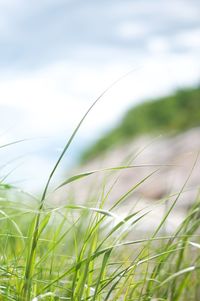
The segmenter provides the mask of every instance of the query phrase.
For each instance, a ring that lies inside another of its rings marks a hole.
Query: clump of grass
[[[148,214],[147,210],[133,211],[128,213],[123,219],[116,215],[115,208],[120,206],[134,190],[145,182],[153,174],[149,175],[138,183],[134,183],[128,192],[121,196],[106,210],[104,206],[110,195],[103,189],[100,199],[94,196],[93,201],[94,206],[89,206],[88,202],[79,204],[75,199],[72,203],[67,202],[59,207],[47,201],[50,197],[49,188],[52,177],[85,118],[95,104],[101,98],[98,98],[86,113],[71,136],[58,160],[53,168],[43,192],[42,197],[38,199],[19,190],[14,187],[3,182],[0,183],[0,224],[0,246],[1,250],[0,263],[0,300],[36,301],[41,300],[67,300],[76,301],[87,300],[96,301],[163,300],[175,301],[180,300],[198,301],[200,297],[199,286],[200,273],[199,236],[200,199],[198,195],[182,224],[169,235],[162,235],[162,228],[184,189],[187,179],[181,190],[153,233],[148,233],[147,237],[139,239],[135,236],[134,230],[136,224],[145,222],[145,218]],[[59,186],[67,185],[87,176],[92,176],[95,171],[71,177]],[[134,168],[134,166],[127,165],[113,168],[113,172],[127,168]]]
[[[200,202],[199,195],[182,224],[169,235],[162,235],[161,230],[168,216],[173,208],[173,204],[161,220],[159,225],[152,234],[148,233],[148,237],[139,239],[134,236],[134,229],[136,224],[145,222],[146,211],[130,212],[122,220],[115,214],[114,205],[109,209],[102,209],[106,197],[103,193],[98,207],[89,207],[89,205],[68,204],[58,207],[46,203],[38,212],[38,203],[33,200],[28,203],[12,201],[12,193],[18,194],[22,199],[22,193],[17,191],[13,188],[4,186],[1,193],[0,206],[1,221],[0,236],[1,241],[0,290],[0,300],[120,300],[199,300],[199,279],[200,274],[199,253],[200,246],[199,241],[199,232]],[[125,200],[126,194],[116,200],[117,206],[120,206],[120,202]],[[39,224],[36,224],[38,214],[40,218]],[[174,201],[178,200],[178,195]]]

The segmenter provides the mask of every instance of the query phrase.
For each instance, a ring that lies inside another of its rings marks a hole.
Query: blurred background
[[[131,71],[113,87],[108,92],[93,110],[81,128],[57,175],[58,178],[73,166],[80,156],[81,152],[110,129],[115,127],[127,111],[133,106],[149,99],[154,99],[171,94],[176,90],[199,85],[200,79],[200,0],[181,1],[177,0],[162,1],[158,0],[103,0],[99,1],[61,0],[0,0],[0,146],[26,138],[26,141],[0,149],[1,175],[7,181],[33,192],[41,188],[70,134],[86,110],[102,91],[118,78]]]

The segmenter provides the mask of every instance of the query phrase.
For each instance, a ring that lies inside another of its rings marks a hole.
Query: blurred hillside
[[[130,110],[124,117],[119,126],[111,131],[101,139],[91,148],[84,154],[84,160],[88,160],[71,173],[74,175],[97,170],[103,170],[111,167],[122,166],[133,166],[130,168],[116,171],[101,171],[74,183],[69,187],[63,187],[56,197],[57,202],[65,202],[66,191],[76,199],[78,203],[91,202],[92,206],[96,206],[96,202],[104,195],[106,200],[105,206],[109,208],[119,197],[126,195],[127,191],[132,191],[125,199],[122,206],[115,211],[119,214],[123,215],[130,211],[133,206],[139,210],[153,204],[156,206],[141,229],[146,231],[154,228],[166,210],[166,206],[170,206],[177,197],[176,206],[169,218],[167,227],[169,231],[173,230],[175,226],[179,225],[188,210],[194,202],[198,194],[200,185],[199,181],[200,177],[200,161],[198,156],[200,149],[200,88],[177,91],[174,95],[153,101],[146,102]],[[94,195],[91,197],[92,191],[94,191]]]
[[[138,210],[155,206],[151,213],[143,224],[141,230],[145,231],[154,229],[169,206],[177,199],[176,205],[168,220],[167,227],[168,231],[171,231],[180,224],[188,210],[192,205],[198,196],[200,185],[200,160],[198,154],[200,150],[200,127],[196,127],[174,135],[167,135],[156,137],[153,135],[142,135],[122,145],[114,147],[114,148],[78,167],[68,177],[83,173],[90,174],[90,171],[101,170],[61,188],[55,196],[54,201],[64,203],[68,200],[75,199],[80,204],[86,203],[93,207],[97,206],[103,196],[106,200],[105,207],[109,209],[118,199],[126,197],[121,206],[114,211],[121,216],[126,215],[133,207]],[[121,170],[105,171],[103,170],[117,166],[132,166]]]
[[[92,159],[108,150],[109,150],[118,145],[121,145],[141,135],[148,134],[158,135],[159,134],[169,134],[174,135],[192,128],[200,126],[200,87],[197,88],[185,89],[177,91],[176,93],[170,96],[159,99],[147,101],[129,110],[117,127],[113,129],[104,136],[98,140],[95,144],[85,151],[82,157],[82,161],[85,162]]]

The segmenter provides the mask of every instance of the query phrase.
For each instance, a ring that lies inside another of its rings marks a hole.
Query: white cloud
[[[180,46],[178,47],[185,47],[195,49],[195,48],[199,49],[200,47],[200,28],[196,28],[191,30],[186,30],[182,32],[175,35],[174,39],[176,44]]]
[[[125,39],[132,39],[139,38],[141,39],[143,35],[147,34],[148,32],[148,28],[146,23],[146,25],[141,23],[136,23],[128,21],[125,21],[120,24],[118,29],[118,33],[120,36],[121,37]]]
[[[23,117],[19,116],[19,123],[16,127],[25,134],[32,136],[55,135],[63,131],[70,132],[75,126],[94,99],[110,84],[119,77],[130,70],[130,65],[125,62],[117,63],[116,61],[105,65],[88,66],[83,64],[78,66],[74,63],[61,62],[40,70],[32,72],[14,74],[12,78],[3,79],[1,75],[0,86],[0,105],[5,105],[18,110],[20,109],[24,112]],[[136,67],[140,66],[139,69],[123,79],[108,92],[90,115],[85,125],[82,130],[83,135],[88,133],[92,135],[116,121],[122,114],[134,101],[165,93],[169,90],[177,86],[183,86],[186,84],[191,84],[197,80],[199,76],[200,64],[197,57],[191,57],[187,55],[158,55],[156,52],[153,56],[144,58]],[[10,120],[8,115],[8,127],[12,125],[12,120]]]
[[[155,36],[157,37],[151,37],[147,43],[148,47],[149,50],[153,53],[164,53],[170,51],[170,43],[168,39],[160,36]]]

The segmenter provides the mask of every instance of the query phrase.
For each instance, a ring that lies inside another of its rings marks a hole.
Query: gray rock
[[[178,197],[178,200],[175,208],[168,220],[168,229],[169,231],[180,223],[189,207],[195,202],[200,184],[200,160],[197,155],[200,150],[200,128],[196,128],[175,136],[167,136],[157,137],[143,136],[125,145],[118,147],[95,159],[73,172],[75,174],[89,171],[125,165],[132,165],[136,167],[110,172],[100,172],[80,180],[60,189],[54,197],[54,201],[59,202],[66,202],[70,197],[74,197],[77,203],[82,204],[86,202],[97,207],[102,196],[102,191],[104,191],[104,196],[111,189],[104,206],[109,209],[118,199],[135,185],[141,181],[151,173],[156,172],[133,191],[123,203],[114,211],[121,216],[124,216],[134,207],[138,209],[145,208],[153,205],[155,207],[142,230],[153,228],[172,202]]]

